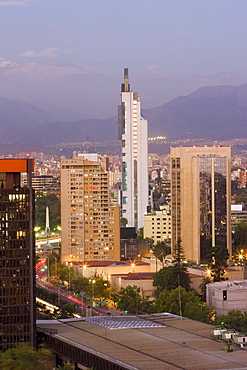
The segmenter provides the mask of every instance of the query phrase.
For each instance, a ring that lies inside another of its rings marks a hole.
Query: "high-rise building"
[[[62,229],[61,238],[61,251],[62,261],[69,261],[73,260],[82,261],[89,261],[120,260],[120,210],[118,206],[112,206],[110,201],[107,164],[106,158],[101,158],[96,154],[81,154],[71,159],[61,158],[61,223]]]
[[[141,107],[140,98],[137,92],[130,91],[128,68],[124,68],[124,82],[121,89],[121,104],[118,110],[118,137],[122,144],[122,197],[121,201],[122,211],[122,216],[128,220],[128,226],[140,228],[144,226],[144,214],[148,205],[148,148],[147,125],[147,121],[141,115]]]
[[[184,250],[186,259],[197,262],[207,260],[208,250],[216,245],[223,245],[227,247],[231,256],[231,171],[230,167],[231,155],[231,147],[177,147],[171,149],[171,204],[172,226],[172,249],[180,238]]]
[[[34,192],[32,188],[32,172],[34,169],[34,160],[28,159],[0,159],[0,352],[4,351],[12,347],[19,342],[28,342],[35,346],[35,271],[34,267],[35,255],[34,222]],[[28,176],[27,188],[21,187],[20,182],[20,176],[22,172],[26,172]]]

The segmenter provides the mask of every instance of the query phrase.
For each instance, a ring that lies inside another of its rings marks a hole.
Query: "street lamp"
[[[135,263],[133,263],[131,264],[132,270],[133,274],[134,273]]]
[[[92,301],[94,298],[94,285],[96,282],[96,280],[92,279],[94,280],[90,279],[89,280],[89,281],[92,285]]]
[[[86,271],[87,265],[85,264],[81,266],[82,268],[82,277],[84,277],[84,272]]]
[[[66,266],[70,267],[69,268],[69,280],[68,289],[70,292],[70,270],[73,265],[73,264],[71,261],[70,264],[67,260],[66,262]]]

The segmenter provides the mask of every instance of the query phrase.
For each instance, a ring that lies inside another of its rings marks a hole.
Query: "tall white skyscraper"
[[[122,216],[128,220],[127,226],[141,228],[144,224],[144,213],[146,213],[148,204],[148,151],[148,130],[147,121],[141,115],[141,107],[140,98],[137,92],[130,91],[128,68],[124,68],[124,82],[121,88],[121,104],[119,107],[118,129],[119,139],[122,143]]]

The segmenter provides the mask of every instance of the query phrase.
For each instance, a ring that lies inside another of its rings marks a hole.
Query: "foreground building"
[[[7,350],[20,342],[28,342],[35,346],[35,271],[34,267],[35,255],[34,224],[34,192],[32,188],[32,172],[34,169],[34,160],[28,159],[0,159],[0,269],[0,352]],[[27,187],[22,188],[20,184],[22,172],[27,172]]]
[[[208,250],[216,245],[226,245],[231,256],[231,178],[230,168],[231,152],[230,147],[177,147],[171,149],[171,204],[172,226],[172,245],[173,251],[177,240],[181,239],[186,259],[194,262],[207,261]]]
[[[66,357],[81,368],[87,368],[117,370],[173,370],[178,369],[185,370],[246,369],[246,349],[237,348],[234,352],[228,353],[222,350],[223,345],[222,341],[217,341],[211,337],[211,333],[215,326],[177,316],[167,313],[159,313],[154,315],[132,316],[126,315],[109,317],[89,317],[76,320],[42,321],[38,322],[40,341],[45,342],[46,346],[54,351],[58,357]]]
[[[110,202],[108,179],[107,162],[106,158],[101,158],[96,154],[81,154],[71,159],[61,158],[61,224],[62,228],[61,237],[61,253],[62,261],[76,260],[83,261],[87,261],[120,260],[120,210],[118,206],[112,206]]]
[[[124,68],[124,82],[121,89],[121,104],[118,110],[118,137],[122,144],[122,197],[121,201],[122,211],[122,216],[128,220],[128,226],[138,228],[143,227],[144,222],[143,218],[144,214],[147,210],[149,185],[148,180],[148,152],[147,121],[141,115],[141,107],[140,98],[137,92],[130,91],[128,68]]]

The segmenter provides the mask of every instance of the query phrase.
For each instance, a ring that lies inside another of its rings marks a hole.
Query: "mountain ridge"
[[[247,138],[247,83],[237,86],[226,85],[201,87],[187,96],[179,96],[160,106],[142,110],[142,115],[149,121],[149,136],[166,136],[168,140],[199,138],[205,138],[219,140],[243,137]],[[104,141],[117,140],[117,117],[115,116],[105,119],[91,118],[74,121],[61,121],[55,120],[53,115],[30,104],[20,101],[1,98],[0,103],[1,110],[0,123],[0,143],[11,143],[16,144],[21,142],[52,145],[57,143],[87,141],[88,136],[92,141]]]

